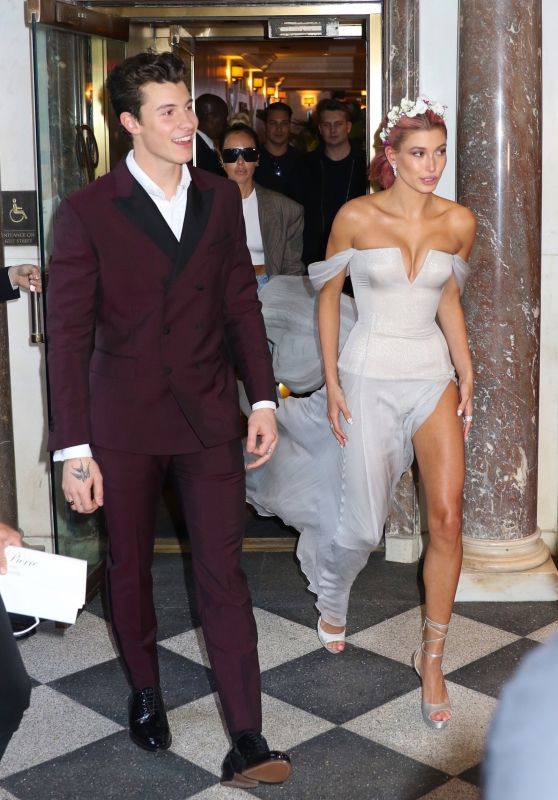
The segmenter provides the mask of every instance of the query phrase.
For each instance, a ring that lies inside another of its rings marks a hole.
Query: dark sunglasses
[[[241,155],[245,162],[256,162],[258,158],[258,150],[254,147],[238,147],[236,148],[225,148],[222,152],[222,159],[224,163],[235,163]]]

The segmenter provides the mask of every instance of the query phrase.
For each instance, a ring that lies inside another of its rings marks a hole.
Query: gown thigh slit
[[[339,446],[329,427],[325,386],[305,398],[288,397],[281,401],[277,414],[279,441],[273,458],[264,467],[247,472],[247,500],[259,513],[276,515],[300,532],[296,553],[311,592],[317,595],[316,606],[327,623],[345,626],[351,586],[381,539],[398,481],[413,461],[413,435],[433,411],[455,373],[444,336],[436,323],[436,313],[442,290],[453,274],[461,289],[468,271],[466,263],[452,254],[431,249],[423,266],[413,283],[408,280],[398,247],[363,250],[348,250],[310,266],[310,277],[316,289],[347,266],[350,270],[358,316],[341,351],[338,366],[340,382],[354,423],[341,422],[349,438],[344,448]],[[266,291],[270,297],[275,279],[271,280]],[[293,293],[299,284],[292,282]]]

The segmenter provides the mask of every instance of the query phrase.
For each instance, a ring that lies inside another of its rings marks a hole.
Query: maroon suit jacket
[[[241,435],[235,368],[243,379],[250,402],[276,399],[275,384],[254,274],[246,244],[240,193],[235,183],[192,167],[185,220],[179,243],[150,198],[122,162],[113,171],[63,201],[58,214],[48,289],[48,362],[51,397],[50,449],[86,443],[128,452],[171,454],[217,445]]]

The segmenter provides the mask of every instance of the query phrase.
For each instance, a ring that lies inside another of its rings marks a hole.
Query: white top
[[[265,258],[260,224],[259,220],[257,195],[254,188],[247,198],[242,198],[244,221],[245,221],[247,245],[250,252],[251,260],[253,265],[263,265],[265,262]]]

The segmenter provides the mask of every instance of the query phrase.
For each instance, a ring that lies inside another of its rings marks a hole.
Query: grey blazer
[[[258,204],[258,213],[264,251],[266,270],[268,275],[305,275],[305,268],[302,259],[304,216],[303,206],[286,196],[254,183]]]

